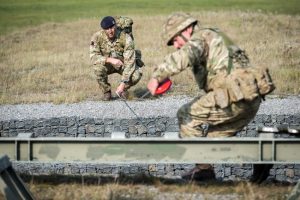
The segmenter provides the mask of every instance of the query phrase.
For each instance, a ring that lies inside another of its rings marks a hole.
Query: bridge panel
[[[101,163],[126,163],[130,162],[137,163],[264,163],[295,164],[300,163],[300,156],[296,153],[300,152],[300,139],[282,139],[240,138],[214,138],[180,139],[143,138],[127,139],[82,138],[0,138],[0,154],[7,154],[12,160],[37,161],[47,162],[50,161],[89,161]]]

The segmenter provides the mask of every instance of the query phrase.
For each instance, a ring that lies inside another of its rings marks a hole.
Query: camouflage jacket
[[[134,43],[131,37],[127,34],[117,29],[116,32],[116,36],[114,40],[110,41],[103,30],[98,31],[92,36],[90,46],[90,58],[93,65],[99,64],[104,65],[107,57],[112,57],[117,58],[123,61],[124,65],[121,67],[123,68],[122,81],[129,81],[129,80],[135,69],[135,50]],[[109,66],[112,67],[114,66]]]
[[[232,58],[232,54],[239,54],[240,52],[244,52],[240,48],[233,44],[231,40],[222,33],[217,31],[217,29],[196,29],[193,34],[190,40],[180,49],[170,54],[165,57],[164,62],[157,66],[154,70],[152,77],[158,79],[158,81],[162,81],[167,77],[177,74],[187,68],[191,68],[193,72],[198,85],[200,89],[208,90],[210,82],[215,78],[218,73],[228,73],[232,65],[238,68],[239,62]],[[246,58],[245,65],[248,65],[248,58]]]

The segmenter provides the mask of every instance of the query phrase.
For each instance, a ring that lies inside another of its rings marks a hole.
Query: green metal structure
[[[43,162],[60,161],[64,162],[75,161],[85,161],[101,163],[210,163],[221,164],[225,163],[274,164],[300,164],[300,139],[296,138],[206,138],[184,139],[141,138],[123,139],[101,138],[56,138],[48,138],[0,138],[0,155],[7,155],[11,160],[20,161],[39,161]]]

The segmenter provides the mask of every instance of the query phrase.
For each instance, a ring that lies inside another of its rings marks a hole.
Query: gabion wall
[[[0,121],[0,137],[15,137],[20,133],[33,133],[33,137],[111,137],[112,132],[125,132],[126,137],[159,137],[163,136],[165,132],[178,132],[178,123],[177,118],[170,118],[164,117],[143,119],[139,120],[135,119],[107,119],[91,118],[69,117],[60,117],[62,118],[42,119],[32,119]],[[108,175],[117,176],[122,173],[128,175],[144,174],[153,176],[166,177],[177,177],[193,168],[193,164],[146,164],[142,165],[134,164],[126,165],[122,164],[116,165],[88,163],[84,162],[68,163],[51,162],[51,163],[30,162],[22,161],[14,161],[13,166],[18,173],[29,175],[95,175],[99,176],[104,175]],[[290,125],[300,125],[300,114],[291,116],[287,115],[257,115],[251,123],[236,135],[239,137],[257,137],[256,126],[273,126],[285,124]],[[246,180],[250,178],[252,174],[252,165],[224,164],[218,164],[214,166],[217,179],[226,181],[231,180]],[[278,181],[283,181],[296,183],[300,177],[300,165],[295,165],[274,165],[270,172],[269,179],[274,179]],[[296,137],[286,134],[281,134],[276,137]]]
[[[169,179],[180,179],[182,174],[192,169],[195,165],[191,164],[161,164],[163,163],[155,164],[105,164],[81,162],[76,162],[64,163],[54,162],[48,163],[20,161],[13,161],[13,167],[19,174],[26,175],[44,175],[49,176],[58,175],[81,176],[108,176],[117,177],[122,174],[129,176],[135,176],[143,174],[148,176],[161,177]],[[216,178],[221,181],[230,181],[249,180],[252,175],[252,164],[246,164],[242,165],[236,164],[215,164],[214,167]],[[297,183],[300,177],[300,165],[295,165],[292,164],[288,165],[274,165],[270,172],[269,180],[275,180],[281,182]]]
[[[165,117],[141,119],[142,120],[132,119],[107,119],[91,118],[69,117],[60,117],[62,118],[40,119],[30,119],[18,120],[0,121],[0,137],[16,137],[20,133],[33,133],[33,137],[110,137],[112,132],[125,132],[127,137],[158,137],[163,136],[164,132],[178,132],[178,123],[177,118],[171,118]],[[291,116],[287,115],[258,115],[242,131],[237,134],[237,136],[257,137],[256,126],[260,125],[269,126],[273,126],[285,124],[292,125],[300,125],[300,114]]]

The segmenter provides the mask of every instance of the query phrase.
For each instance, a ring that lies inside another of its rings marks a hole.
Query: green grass
[[[134,21],[134,31],[136,47],[142,51],[144,61],[146,65],[141,81],[132,89],[136,91],[141,88],[145,88],[151,75],[152,68],[162,61],[164,56],[172,50],[163,45],[160,37],[163,23],[169,14],[175,11],[188,11],[198,18],[203,26],[217,27],[226,32],[238,44],[246,50],[255,65],[269,67],[277,87],[274,94],[280,95],[300,93],[299,81],[300,45],[299,47],[300,8],[297,0],[290,0],[286,2],[282,0],[191,0],[187,1],[175,0],[170,1],[162,0],[112,0],[108,1],[98,0],[0,0],[0,41],[1,45],[0,54],[0,104],[6,104],[42,102],[68,103],[89,100],[99,100],[100,93],[94,77],[93,70],[89,67],[88,46],[92,34],[99,29],[99,19],[106,15],[123,15],[132,17]],[[194,81],[186,82],[184,77],[189,76],[192,81],[193,77],[188,71],[172,78],[174,85],[171,95],[178,94],[194,94],[199,91]],[[113,76],[111,80],[113,88],[117,87],[119,76]]]
[[[85,18],[99,18],[106,15],[148,15],[167,14],[176,11],[196,11],[219,10],[231,10],[254,11],[289,14],[295,15],[300,13],[299,0],[290,0],[286,1],[282,0],[225,0],[221,1],[217,0],[191,0],[187,1],[177,0],[108,0],[88,0],[90,1],[82,0],[0,0],[0,35],[2,35],[16,30],[23,27],[34,26],[47,22],[58,22],[74,20]]]
[[[101,93],[96,82],[89,58],[89,43],[91,35],[99,29],[99,19],[84,19],[62,23],[46,23],[41,25],[20,30],[1,37],[0,60],[0,104],[35,103],[40,102],[71,103],[89,100],[94,100],[98,101],[101,97]],[[218,27],[223,30],[238,44],[247,52],[253,65],[260,67],[268,67],[276,85],[275,95],[294,94],[300,94],[300,74],[299,70],[300,56],[300,46],[297,42],[299,37],[300,21],[300,15],[295,16],[234,11],[221,11],[217,12],[208,11],[191,13],[206,26]],[[134,34],[136,47],[142,51],[143,59],[147,67],[143,68],[143,76],[140,82],[130,89],[132,100],[140,97],[144,92],[154,67],[161,62],[167,53],[173,51],[173,48],[167,48],[162,41],[161,35],[162,25],[168,15],[132,15],[134,22]],[[167,95],[176,95],[187,94],[196,95],[199,91],[190,69],[171,78],[174,83],[172,89]],[[112,85],[112,90],[115,91],[120,79],[119,75],[109,76],[109,81]]]

